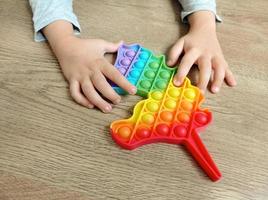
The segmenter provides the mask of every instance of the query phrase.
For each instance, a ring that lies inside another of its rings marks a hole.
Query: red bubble
[[[163,135],[168,135],[169,131],[169,126],[165,124],[160,124],[156,126],[156,130],[158,134]]]
[[[201,113],[197,113],[195,116],[195,120],[200,124],[206,124],[208,120],[207,116],[205,115],[207,114]]]
[[[175,127],[174,130],[174,134],[179,137],[185,137],[187,133],[187,129],[183,126],[181,125],[179,125]]]
[[[141,128],[137,130],[137,133],[136,133],[139,138],[146,138],[150,136],[150,130],[145,128]]]

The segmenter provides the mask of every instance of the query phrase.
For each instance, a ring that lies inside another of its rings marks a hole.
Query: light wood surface
[[[139,200],[200,199],[231,200],[246,199],[263,200],[268,199],[268,40],[268,0],[245,1],[239,0],[218,1],[218,10],[224,21],[217,29],[224,53],[238,81],[238,87],[231,89],[224,87],[218,95],[207,94],[204,106],[212,109],[215,121],[200,135],[224,176],[220,182],[215,183],[211,182],[186,151],[180,146],[164,144],[153,144],[144,146],[134,151],[120,149],[111,138],[108,125],[114,120],[129,117],[133,107],[141,98],[136,96],[126,96],[120,104],[109,114],[104,114],[97,110],[89,110],[74,103],[69,96],[67,84],[62,75],[57,62],[46,43],[34,43],[30,9],[27,0],[0,1],[0,176],[0,200],[53,199],[106,199]],[[99,38],[115,41],[122,39],[129,43],[137,42],[157,53],[165,53],[175,40],[187,32],[187,27],[181,24],[179,18],[179,4],[174,0],[165,1],[157,0],[137,1],[101,0],[76,0],[73,5],[83,29],[82,37]]]

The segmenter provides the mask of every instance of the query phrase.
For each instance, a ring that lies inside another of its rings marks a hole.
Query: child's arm
[[[104,58],[104,54],[107,53],[116,52],[121,43],[112,43],[99,39],[81,39],[74,36],[73,31],[73,27],[76,27],[79,31],[79,25],[72,11],[72,0],[33,0],[30,1],[33,11],[33,17],[36,35],[37,39],[44,39],[43,36],[48,40],[50,45],[58,60],[65,77],[69,81],[71,95],[76,102],[90,108],[96,106],[104,112],[108,112],[111,111],[112,107],[107,101],[103,99],[99,93],[114,103],[118,103],[120,100],[120,96],[115,92],[107,81],[105,77],[107,77],[129,93],[133,94],[136,92],[136,88],[127,81],[124,76],[121,75],[119,71]]]
[[[198,86],[201,90],[205,91],[206,88],[211,77],[213,78],[212,82],[211,91],[214,93],[218,92],[225,78],[228,85],[231,86],[237,85],[233,75],[228,66],[223,55],[216,33],[216,22],[215,24],[216,6],[214,0],[179,0],[183,6],[182,17],[184,22],[188,19],[190,26],[189,32],[175,43],[169,53],[168,65],[172,66],[176,64],[181,54],[184,53],[180,62],[178,71],[174,79],[174,84],[180,85],[189,71],[193,64],[197,64],[200,72]]]

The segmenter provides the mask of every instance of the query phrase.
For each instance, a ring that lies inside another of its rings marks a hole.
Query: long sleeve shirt
[[[80,34],[81,28],[77,18],[73,10],[73,0],[29,0],[31,8],[33,13],[34,33],[34,37],[35,41],[42,41],[46,40],[44,36],[41,31],[45,27],[51,23],[57,20],[65,20],[73,24],[75,34]],[[220,21],[220,19],[217,15],[216,10],[216,4],[215,0],[179,0],[182,7],[181,16],[182,22],[187,23],[187,16],[197,11],[204,10],[210,11],[214,13],[217,20]]]

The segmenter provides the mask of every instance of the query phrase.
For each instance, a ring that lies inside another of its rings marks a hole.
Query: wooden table
[[[207,93],[204,105],[213,111],[214,121],[201,136],[205,144],[213,156],[224,177],[220,182],[215,183],[211,182],[186,151],[177,145],[159,144],[146,145],[134,151],[121,150],[110,137],[109,125],[113,120],[129,117],[133,107],[141,98],[137,96],[125,96],[120,104],[109,114],[104,114],[95,109],[91,110],[80,106],[71,100],[68,90],[68,86],[63,77],[58,64],[47,43],[34,43],[33,38],[33,31],[30,8],[27,0],[18,0],[8,1],[0,0],[0,156],[0,200],[53,199],[131,199],[135,200],[200,199],[248,199],[261,200],[268,199],[268,36],[268,27],[267,0],[248,1],[234,0],[218,1],[218,11],[224,21],[217,29],[224,53],[238,81],[238,86],[232,90],[225,86],[218,95]],[[178,37],[186,33],[187,27],[180,24],[179,13],[179,4],[174,0],[165,1],[155,0],[139,1],[135,0],[127,1],[110,0],[96,1],[76,0],[73,5],[83,29],[82,37],[99,38],[115,41],[122,39],[129,43],[137,42],[157,53],[165,53]]]

